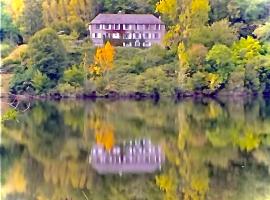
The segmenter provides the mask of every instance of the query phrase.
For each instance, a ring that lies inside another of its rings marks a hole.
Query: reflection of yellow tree
[[[17,162],[15,162],[11,169],[10,168],[9,174],[7,177],[7,181],[4,186],[3,184],[2,191],[2,195],[5,196],[11,193],[22,193],[26,191],[27,182],[26,181],[24,174],[24,170],[22,167],[21,163]]]
[[[93,128],[95,132],[95,136],[97,144],[103,145],[104,146],[106,150],[110,150],[114,145],[115,141],[114,134],[114,129],[112,125],[107,122],[102,121],[98,119],[96,119],[93,123]]]

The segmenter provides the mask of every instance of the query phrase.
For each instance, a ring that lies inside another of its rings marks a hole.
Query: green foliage
[[[255,30],[254,33],[260,41],[265,42],[269,42],[270,40],[270,22],[266,22],[264,25],[262,25]]]
[[[37,93],[43,93],[47,91],[49,89],[50,89],[52,84],[51,83],[50,79],[44,74],[43,74],[38,70],[34,73],[33,80],[32,78],[33,85]]]
[[[65,70],[64,73],[63,77],[63,81],[69,84],[74,87],[78,87],[83,86],[84,82],[85,74],[86,73],[88,72],[84,72],[83,66],[80,65],[78,66],[73,65],[71,68]]]
[[[56,83],[62,75],[66,65],[65,60],[66,62],[66,51],[64,47],[62,42],[58,36],[55,31],[49,28],[47,28],[38,32],[30,39],[29,46],[29,52],[32,63],[34,68],[40,71],[41,73],[46,74],[47,77],[56,84]]]
[[[0,17],[1,21],[0,34],[0,40],[1,42],[5,40],[7,40],[11,43],[15,43],[19,41],[18,34],[19,34],[19,30],[17,26],[13,22],[11,17],[7,11],[5,3],[2,1],[0,1]]]
[[[60,33],[61,33],[69,35],[71,32],[71,25],[68,23],[64,21],[59,21],[51,23],[50,27],[51,25],[51,29],[52,28],[56,31]]]
[[[165,95],[168,96],[172,94],[175,88],[175,83],[173,78],[167,76],[165,72],[160,67],[156,67],[154,68],[150,68],[148,69],[143,73],[138,76],[137,82],[138,86],[137,87],[137,91],[141,91],[143,92],[150,93],[156,90],[160,93]]]
[[[18,112],[16,109],[11,108],[9,109],[2,115],[1,116],[1,123],[3,123],[10,120],[15,120],[17,118]]]
[[[33,35],[35,33],[43,28],[44,26],[42,15],[42,6],[41,4],[42,2],[38,0],[24,0],[24,8],[19,22],[21,25],[23,33],[28,36],[28,37]]]
[[[245,65],[246,62],[250,60],[259,55],[262,50],[262,47],[259,41],[250,36],[249,36],[245,39],[246,38],[241,38],[238,42],[234,43],[233,47],[232,48],[234,62],[238,65]]]
[[[72,21],[71,24],[71,29],[77,33],[79,37],[79,38],[83,38],[83,37],[87,36],[87,29],[84,22],[81,20],[74,20],[76,21]]]
[[[191,44],[195,43],[199,43],[203,44],[207,47],[211,47],[215,44],[223,44],[229,46],[233,44],[233,42],[237,40],[237,35],[236,30],[232,27],[230,25],[228,21],[226,20],[222,20],[220,21],[215,22],[210,26],[206,26],[195,29],[191,31],[190,42]]]
[[[15,93],[21,93],[25,92],[32,91],[34,88],[31,81],[34,75],[34,71],[33,68],[23,69],[23,67],[20,67],[15,73],[11,80],[9,88],[10,88],[10,92]]]

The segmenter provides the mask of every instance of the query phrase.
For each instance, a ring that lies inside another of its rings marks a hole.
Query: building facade
[[[90,36],[95,46],[99,46],[103,45],[106,41],[110,41],[114,46],[137,47],[149,47],[155,44],[162,44],[162,39],[165,33],[165,24],[158,18],[153,15],[149,14],[123,14],[100,14],[93,19],[89,25]]]

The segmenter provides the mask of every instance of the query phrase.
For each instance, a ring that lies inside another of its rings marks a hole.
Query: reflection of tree
[[[211,186],[216,188],[217,186],[211,184],[210,174],[213,174],[215,171],[232,170],[228,172],[233,173],[232,162],[238,162],[240,156],[238,150],[249,152],[259,148],[263,144],[265,139],[270,133],[270,129],[265,120],[261,120],[258,107],[255,110],[245,106],[245,104],[232,105],[230,104],[225,106],[234,106],[243,111],[232,118],[233,110],[229,111],[213,101],[204,101],[196,104],[190,101],[180,103],[178,109],[178,123],[179,129],[178,140],[172,139],[165,142],[166,153],[171,167],[162,174],[156,178],[156,183],[165,193],[165,199],[178,199],[180,195],[183,199],[190,200],[196,200],[205,199],[209,194],[208,192]],[[261,157],[261,162],[267,163],[267,159],[260,153],[256,153],[257,157]],[[242,165],[240,160],[240,167]]]
[[[127,101],[107,102],[103,101],[93,102],[35,102],[29,111],[18,118],[19,122],[9,122],[3,127],[2,136],[3,148],[8,152],[18,152],[12,162],[8,162],[8,167],[2,168],[5,175],[2,185],[10,185],[16,178],[20,184],[12,189],[7,197],[14,197],[15,190],[25,192],[21,199],[45,199],[56,200],[68,198],[73,200],[85,199],[82,190],[89,199],[162,199],[161,190],[167,199],[216,199],[249,200],[260,195],[259,191],[266,195],[269,190],[269,173],[270,165],[269,156],[270,134],[270,103],[262,100],[242,102],[225,100],[220,103],[208,100],[197,100],[197,102],[186,100],[176,104],[163,101],[154,106],[152,102],[133,102]],[[116,139],[135,138],[148,136],[155,142],[162,141],[168,162],[163,171],[156,179],[156,187],[154,176],[98,176],[90,167],[87,160],[89,151],[96,138],[109,149]],[[248,196],[248,191],[254,192],[254,196]],[[14,178],[12,171],[19,172]],[[251,183],[252,188],[247,185]]]

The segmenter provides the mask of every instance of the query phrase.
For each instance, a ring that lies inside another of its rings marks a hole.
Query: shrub
[[[55,30],[56,31],[61,34],[65,34],[69,35],[71,32],[71,28],[70,26],[67,22],[61,21],[57,22],[53,22],[51,25],[51,28]]]
[[[72,21],[71,24],[71,29],[77,33],[78,34],[78,38],[82,38],[86,36],[87,36],[87,29],[84,22],[81,20],[74,20],[76,21]]]
[[[66,51],[60,39],[54,30],[49,28],[46,28],[38,32],[30,39],[28,51],[34,68],[35,70],[39,70],[41,73],[46,74],[46,76],[56,84],[59,79],[62,75],[65,67],[66,65]]]
[[[137,78],[137,91],[141,91],[143,92],[150,93],[156,90],[162,94],[166,95],[170,95],[176,87],[176,83],[174,78],[170,77],[167,77],[165,72],[159,67],[154,67],[156,68],[151,68],[147,69],[144,73],[140,74]]]
[[[15,93],[20,93],[32,91],[34,90],[34,87],[31,81],[34,74],[33,68],[30,68],[25,70],[21,68],[15,73],[10,83],[10,92]]]
[[[85,73],[84,70],[82,66],[78,66],[74,65],[70,68],[65,70],[64,73],[63,78],[64,82],[68,83],[69,84],[74,87],[84,86],[83,85],[86,71]]]
[[[33,80],[32,78],[33,85],[37,93],[41,93],[45,92],[49,89],[51,88],[51,82],[49,78],[44,74],[43,74],[39,71],[38,70],[34,73]]]
[[[26,56],[28,45],[24,44],[25,45],[21,45],[16,48],[6,57],[2,60],[2,64],[4,65],[16,63],[20,63]]]

